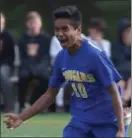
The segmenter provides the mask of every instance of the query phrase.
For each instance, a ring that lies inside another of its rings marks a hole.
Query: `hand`
[[[123,113],[124,113],[124,117],[127,116],[127,112],[128,113],[126,109],[127,108],[124,108]]]
[[[7,114],[4,116],[5,118],[4,122],[6,125],[8,129],[14,129],[20,125],[23,121],[22,119],[21,121],[21,119],[18,115],[10,113],[8,114]]]
[[[124,108],[124,116],[127,116],[130,112],[131,114],[131,107],[126,107],[128,108]]]
[[[116,138],[124,138],[124,131],[121,131],[119,130],[116,135]]]

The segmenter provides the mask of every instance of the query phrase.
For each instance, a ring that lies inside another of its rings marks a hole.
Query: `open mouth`
[[[59,40],[62,45],[66,43],[68,41],[65,39],[66,40],[62,39],[64,40]]]
[[[61,44],[63,44],[67,42],[67,40],[65,39],[61,40],[59,40]]]

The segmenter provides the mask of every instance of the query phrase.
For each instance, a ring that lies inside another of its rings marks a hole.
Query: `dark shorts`
[[[106,137],[104,138],[109,137],[114,137],[112,138],[116,137],[116,134],[118,130],[117,124],[115,123],[104,125],[105,124],[100,125],[102,124],[98,125],[89,125],[88,123],[77,120],[79,119],[73,118],[72,118],[68,125],[64,128],[63,135],[64,138],[70,137],[74,138],[72,137],[81,138],[79,137],[84,138],[95,138],[95,137],[97,138],[102,137],[100,138]]]

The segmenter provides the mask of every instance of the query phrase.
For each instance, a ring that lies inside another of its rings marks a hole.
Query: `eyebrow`
[[[67,28],[69,26],[67,25],[64,25],[60,26],[53,26],[56,28]]]

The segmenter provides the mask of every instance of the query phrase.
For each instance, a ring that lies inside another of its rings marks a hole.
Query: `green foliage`
[[[19,37],[22,32],[24,32],[24,21],[26,13],[30,10],[37,10],[42,16],[44,24],[44,29],[49,32],[53,32],[52,21],[52,12],[55,8],[66,5],[75,5],[79,8],[82,13],[83,17],[83,31],[86,35],[87,33],[87,24],[89,17],[98,16],[104,17],[108,24],[108,30],[106,30],[106,37],[107,37],[112,40],[116,37],[116,31],[117,25],[116,25],[118,21],[121,17],[130,17],[131,12],[131,1],[129,0],[88,0],[81,2],[83,1],[77,0],[79,1],[73,0],[47,0],[33,0],[35,1],[29,0],[5,0],[1,0],[1,2],[0,9],[6,14],[7,20],[7,28],[13,33],[16,38]]]

